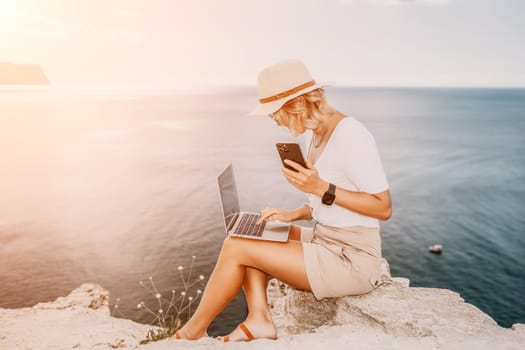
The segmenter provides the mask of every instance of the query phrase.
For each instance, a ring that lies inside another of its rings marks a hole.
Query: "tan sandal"
[[[243,331],[248,338],[248,342],[249,341],[255,340],[255,338],[251,332],[246,326],[244,323],[240,323],[242,324],[239,324],[239,328]],[[229,342],[229,336],[224,336],[222,339],[223,342]]]

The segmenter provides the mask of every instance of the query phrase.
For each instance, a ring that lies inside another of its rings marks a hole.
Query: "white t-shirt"
[[[388,190],[389,186],[386,177],[374,138],[364,125],[352,117],[346,117],[339,122],[315,164],[321,179],[347,190],[375,194]],[[321,198],[315,195],[308,194],[309,203],[312,208],[312,214],[314,219],[323,224],[339,227],[353,226],[380,227],[377,219],[356,213],[335,204],[329,206],[322,204]],[[301,139],[301,144],[304,154],[307,154],[313,132],[307,131]]]

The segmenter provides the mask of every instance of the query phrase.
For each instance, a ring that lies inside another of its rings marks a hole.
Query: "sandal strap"
[[[175,339],[181,339],[179,331],[176,331],[175,334]]]
[[[250,331],[244,324],[245,323],[241,323],[240,325],[239,323],[239,328],[243,331],[250,341],[255,339],[255,338]]]
[[[223,337],[223,342],[229,342],[229,336],[228,335],[226,336]]]

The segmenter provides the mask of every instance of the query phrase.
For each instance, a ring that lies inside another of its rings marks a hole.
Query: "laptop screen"
[[[224,217],[226,227],[229,228],[231,222],[240,210],[237,191],[236,188],[232,164],[231,164],[218,176],[218,182],[221,201]]]

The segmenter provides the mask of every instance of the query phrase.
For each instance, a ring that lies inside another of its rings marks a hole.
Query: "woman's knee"
[[[223,259],[231,259],[235,260],[238,264],[246,264],[251,259],[253,251],[253,245],[258,243],[258,241],[250,239],[235,237],[227,237],[223,242],[222,249],[220,254]]]
[[[221,252],[221,255],[224,255],[229,256],[239,250],[240,240],[241,239],[229,236],[224,239]]]

